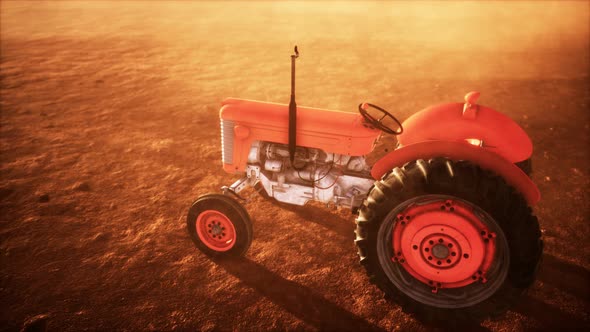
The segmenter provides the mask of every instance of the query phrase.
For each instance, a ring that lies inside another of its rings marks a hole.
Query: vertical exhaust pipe
[[[289,107],[289,153],[291,166],[294,167],[294,160],[296,148],[296,126],[297,110],[297,106],[295,100],[295,60],[298,58],[299,54],[297,46],[295,46],[294,49],[295,54],[291,55],[291,91]]]

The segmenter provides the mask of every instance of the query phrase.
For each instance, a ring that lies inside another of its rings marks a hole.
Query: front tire
[[[361,261],[371,281],[384,291],[386,297],[401,305],[405,311],[415,314],[419,319],[430,322],[461,323],[480,320],[503,313],[534,280],[542,252],[542,244],[538,222],[523,197],[498,176],[467,161],[456,161],[440,158],[427,161],[419,160],[395,169],[376,182],[362,206],[357,218],[356,243]]]
[[[251,220],[246,210],[235,199],[219,194],[207,194],[200,197],[194,202],[189,210],[187,218],[187,230],[193,242],[197,248],[207,255],[216,257],[229,256],[243,256],[248,249],[252,241],[252,225]]]

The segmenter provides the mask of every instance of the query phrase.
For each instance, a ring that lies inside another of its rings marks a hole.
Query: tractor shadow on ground
[[[590,308],[590,271],[582,267],[567,262],[552,255],[544,254],[540,272],[537,279],[545,285],[569,294],[583,301],[586,308]],[[586,321],[553,305],[531,296],[527,295],[520,300],[512,310],[527,316],[539,322],[543,329],[550,330],[586,330],[590,329],[590,321]]]
[[[337,234],[343,238],[348,239],[352,242],[355,238],[354,230],[355,230],[354,218],[352,214],[348,214],[349,217],[343,217],[339,211],[335,210],[331,211],[318,206],[319,203],[309,203],[304,206],[300,206],[284,203],[277,201],[271,198],[267,200],[280,209],[292,212],[296,214],[303,219],[309,222],[314,223],[328,230]]]
[[[574,296],[590,304],[590,271],[580,266],[572,264],[549,254],[544,254],[540,272],[538,278],[542,282]]]
[[[555,306],[544,302],[536,298],[529,296],[524,296],[516,306],[511,309],[511,310],[536,320],[542,328],[542,330],[551,331],[581,331],[590,329],[590,322],[582,320],[576,316],[566,312],[564,312]]]
[[[254,289],[261,294],[290,313],[321,331],[383,331],[381,328],[346,310],[331,302],[307,287],[286,279],[267,269],[263,266],[246,258],[235,258],[237,259],[215,260],[215,262],[229,273],[239,279],[246,285]]]
[[[331,302],[307,287],[286,279],[267,269],[263,266],[246,258],[234,258],[232,259],[215,259],[214,262],[247,286],[252,288],[271,301],[305,322],[321,331],[386,331],[381,328]],[[435,325],[422,322],[424,326],[438,331],[491,331],[475,321],[471,324],[446,326],[442,324]]]

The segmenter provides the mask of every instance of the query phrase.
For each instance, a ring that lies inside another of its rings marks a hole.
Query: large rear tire
[[[542,254],[542,240],[538,222],[521,194],[517,192],[500,177],[469,162],[437,158],[429,161],[419,160],[407,164],[401,168],[396,168],[377,181],[359,211],[355,241],[361,261],[371,281],[379,287],[389,299],[401,305],[405,311],[416,315],[418,319],[429,322],[459,324],[476,321],[503,313],[534,280]]]
[[[252,241],[252,225],[251,220],[247,212],[240,203],[230,197],[218,194],[207,194],[200,197],[194,202],[189,210],[187,218],[187,230],[192,240],[196,247],[207,255],[216,257],[231,256],[242,256],[248,249]]]

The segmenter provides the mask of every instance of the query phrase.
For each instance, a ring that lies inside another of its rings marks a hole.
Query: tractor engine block
[[[352,156],[326,152],[319,149],[297,146],[293,164],[290,163],[288,145],[267,142],[255,141],[252,145],[248,156],[247,175],[253,185],[260,182],[268,195],[282,202],[299,205],[303,205],[310,200],[316,200],[328,204],[347,207],[353,209],[360,205],[374,182],[370,174],[370,169],[363,156]]]

